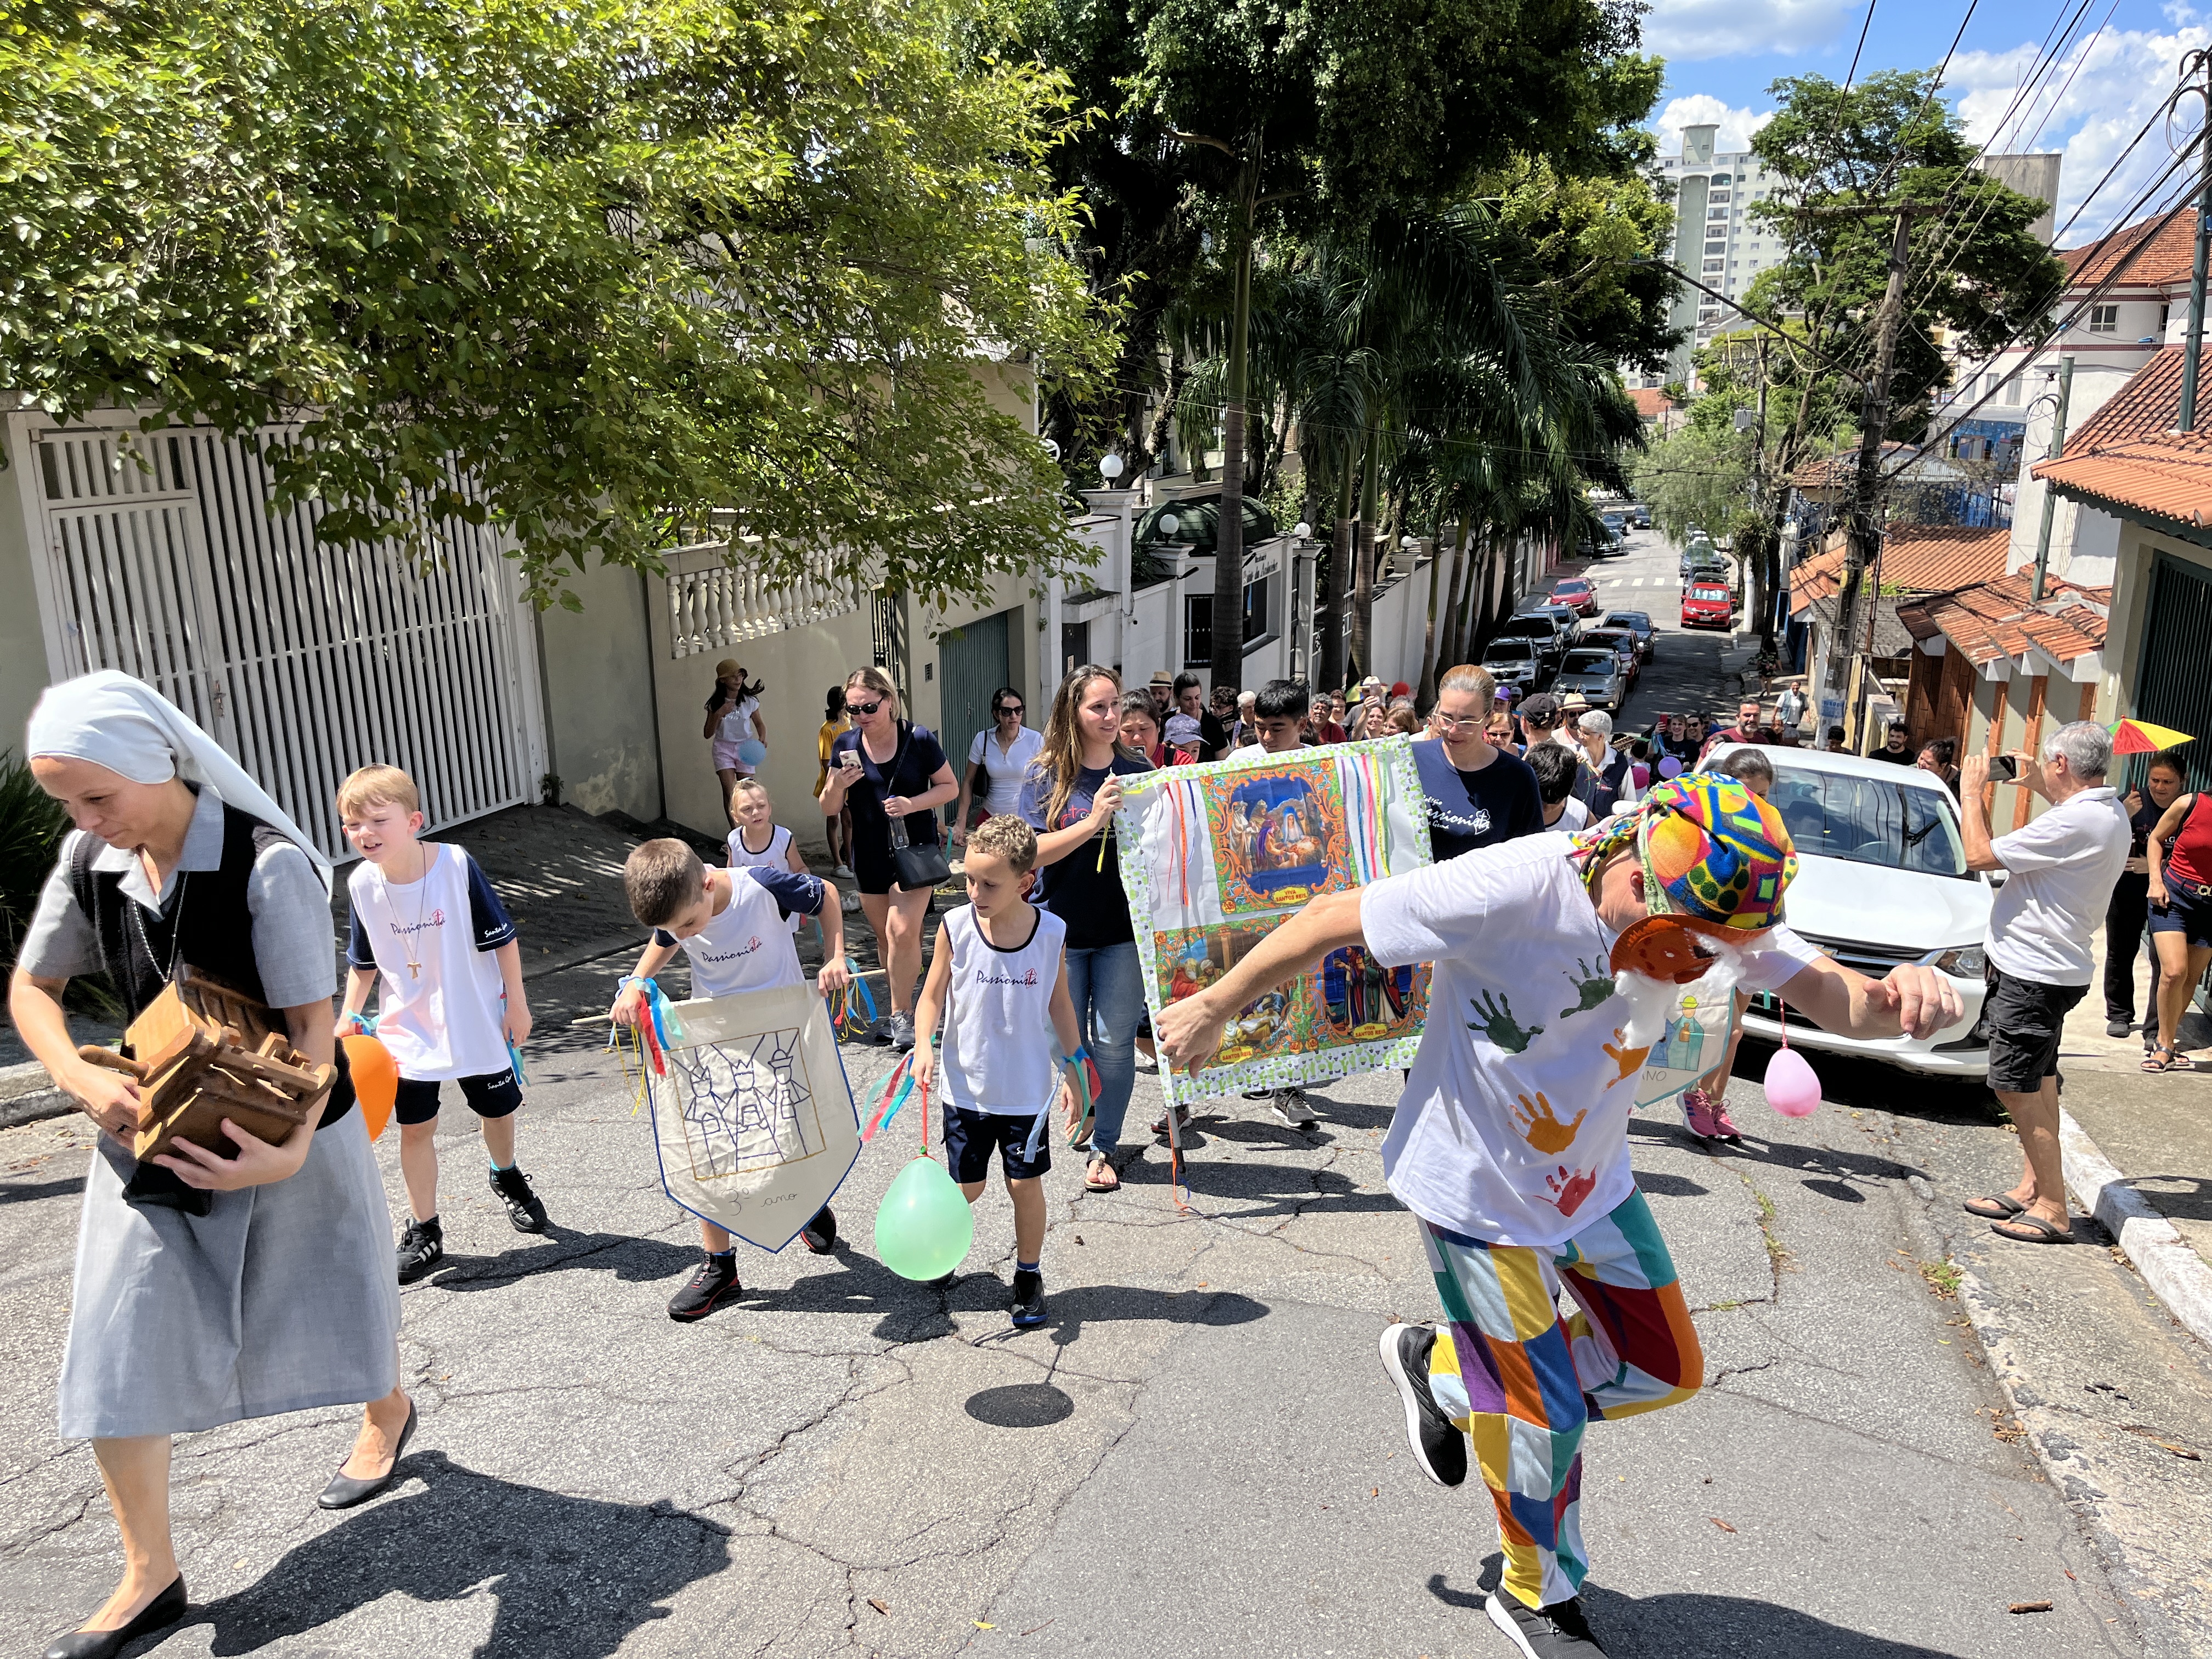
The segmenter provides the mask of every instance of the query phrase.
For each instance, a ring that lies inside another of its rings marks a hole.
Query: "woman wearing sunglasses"
[[[825,817],[850,810],[850,859],[860,890],[861,904],[888,971],[890,1012],[876,1027],[875,1039],[904,1051],[914,1047],[913,1007],[921,967],[921,934],[933,889],[926,885],[909,890],[897,885],[893,821],[901,825],[906,846],[934,848],[939,841],[934,809],[960,793],[951,766],[932,732],[901,719],[895,689],[883,671],[869,666],[854,671],[845,682],[846,711],[854,727],[834,739],[829,775],[818,799]]]
[[[969,747],[967,769],[962,783],[951,837],[955,847],[964,846],[972,820],[1017,812],[1023,779],[1030,764],[1042,750],[1042,733],[1024,726],[1025,706],[1020,692],[1005,686],[993,695],[991,710],[993,727],[975,732]]]

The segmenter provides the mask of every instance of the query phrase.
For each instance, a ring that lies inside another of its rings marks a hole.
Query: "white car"
[[[1986,1074],[1987,1048],[1970,1037],[1985,994],[1984,948],[1994,890],[1984,876],[1966,868],[1955,800],[1934,774],[1850,755],[1759,744],[1775,770],[1770,800],[1790,833],[1800,868],[1787,894],[1784,919],[1791,928],[1837,960],[1876,980],[1905,962],[1931,964],[1952,977],[1966,1012],[1961,1022],[1924,1038],[1859,1039],[1826,1033],[1768,994],[1755,995],[1743,1021],[1747,1032],[1779,1041],[1785,1018],[1792,1045],[1877,1059],[1919,1073],[1966,1077]],[[1714,765],[1748,745],[1731,744],[1716,750],[1707,763]]]

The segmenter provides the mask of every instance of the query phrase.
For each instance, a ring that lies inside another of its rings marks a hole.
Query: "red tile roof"
[[[2103,649],[2111,589],[2077,586],[2062,582],[2046,587],[2046,598],[2039,605],[2032,599],[2032,576],[2022,571],[1960,591],[1941,593],[1900,606],[1898,617],[1917,642],[1941,635],[1978,666],[2004,658],[2019,658],[2033,645],[2062,664]]]
[[[1680,406],[1662,388],[1651,387],[1632,389],[1629,394],[1639,416],[1645,419],[1653,419]]]
[[[2199,430],[2186,434],[2172,430],[2179,417],[2180,381],[2186,346],[2163,347],[2130,378],[2127,385],[2068,439],[2062,457],[2034,465],[2032,476],[2049,480],[2062,495],[2149,516],[2192,524],[2212,524],[2212,360],[2200,351]]]
[[[1916,593],[1940,592],[1990,580],[2003,574],[2010,534],[2007,528],[1908,526],[1893,526],[1887,533],[1878,574],[1883,589],[1902,588]],[[1832,545],[1801,561],[1791,573],[1791,609],[1794,616],[1840,592],[1848,549],[1840,533]]]
[[[2160,228],[2160,220],[2154,218],[2112,232],[2085,246],[2058,252],[2056,256],[2068,270],[2070,288],[2096,283],[2114,271],[2131,252],[2136,253],[2116,279],[2115,286],[2156,286],[2188,280],[2192,268],[2196,209],[2178,212]]]

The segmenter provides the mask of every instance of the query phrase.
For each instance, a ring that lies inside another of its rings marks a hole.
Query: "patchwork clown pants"
[[[1504,1588],[1533,1607],[1576,1596],[1589,1568],[1578,1520],[1583,1431],[1590,1419],[1618,1419],[1670,1406],[1690,1397],[1702,1385],[1702,1356],[1670,1256],[1640,1191],[1550,1249],[1489,1244],[1424,1222],[1419,1223],[1447,1322],[1431,1348],[1430,1382],[1437,1402],[1468,1434],[1496,1508],[1504,1559]],[[1562,1323],[1557,1308],[1562,1281],[1579,1309]]]

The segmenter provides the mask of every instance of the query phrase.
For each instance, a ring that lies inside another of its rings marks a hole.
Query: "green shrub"
[[[0,960],[12,969],[35,911],[39,896],[70,824],[63,805],[39,787],[27,763],[10,751],[0,751]],[[120,1021],[123,1011],[103,976],[72,979],[66,1000],[72,1008],[105,1019]]]

